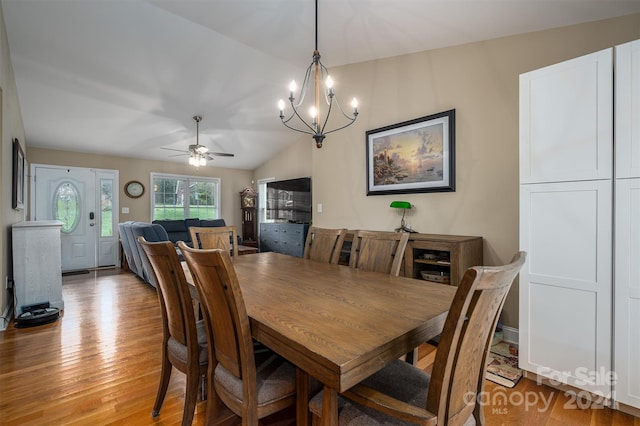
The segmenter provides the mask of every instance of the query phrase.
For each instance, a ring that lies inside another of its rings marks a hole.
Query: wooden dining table
[[[383,368],[387,364],[441,333],[456,287],[414,279],[364,271],[349,267],[318,262],[271,252],[232,258],[250,320],[253,337],[298,367],[297,425],[308,425],[308,375],[312,376],[324,385],[323,409],[322,416],[324,424],[337,425],[337,393],[344,391]],[[187,281],[191,282],[190,270],[183,261]]]

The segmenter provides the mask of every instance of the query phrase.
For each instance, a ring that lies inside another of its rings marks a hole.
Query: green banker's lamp
[[[400,227],[395,229],[396,232],[406,232],[413,233],[417,232],[405,226],[405,215],[407,210],[412,208],[411,202],[401,201],[393,201],[390,205],[391,208],[403,209],[402,217]]]

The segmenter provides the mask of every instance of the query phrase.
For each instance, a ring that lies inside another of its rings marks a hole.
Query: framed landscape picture
[[[365,132],[366,133],[367,167],[367,195],[400,194],[434,192],[455,192],[455,109]]]

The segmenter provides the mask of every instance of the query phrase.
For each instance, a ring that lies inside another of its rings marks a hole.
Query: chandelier
[[[295,131],[312,135],[316,143],[317,148],[321,148],[327,134],[346,128],[354,122],[358,116],[357,101],[354,97],[351,104],[354,112],[350,115],[345,113],[339,103],[333,87],[333,81],[329,74],[327,69],[321,62],[318,47],[318,0],[315,0],[315,48],[312,62],[306,71],[303,83],[296,99],[297,86],[295,80],[291,82],[289,88],[290,94],[288,98],[292,109],[291,114],[285,118],[285,102],[281,99],[278,104],[282,123],[288,128]],[[326,126],[334,104],[335,104],[346,120],[346,124],[331,130],[325,131]],[[306,121],[299,112],[303,104],[307,91],[311,85],[314,92],[314,100],[309,109],[310,122]],[[325,103],[326,115],[322,118],[321,101]],[[297,116],[297,125],[288,123]],[[324,81],[324,88],[320,87]]]

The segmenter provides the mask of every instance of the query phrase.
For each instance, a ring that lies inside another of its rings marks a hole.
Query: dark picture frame
[[[24,153],[18,140],[14,138],[13,141],[13,172],[12,195],[12,207],[16,210],[24,210],[24,192],[25,194],[24,178],[25,162]]]
[[[372,130],[366,131],[367,189],[367,196],[374,195],[439,192],[455,192],[455,109]]]

